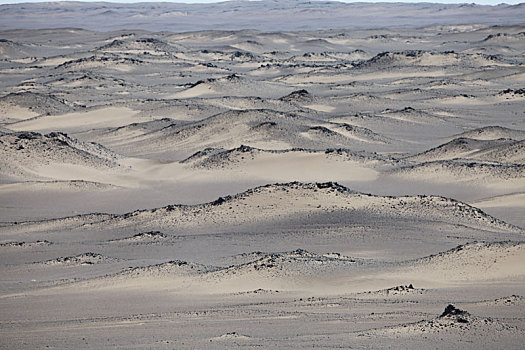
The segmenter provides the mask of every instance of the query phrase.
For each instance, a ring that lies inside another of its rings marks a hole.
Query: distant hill
[[[436,24],[445,25],[472,24],[504,25],[525,24],[525,4],[488,6],[471,4],[391,3],[346,3],[331,1],[304,1],[284,0],[274,1],[264,0],[262,1],[231,1],[216,3],[186,4],[182,3],[135,3],[71,2],[57,2],[9,4],[0,6],[0,29],[30,29],[72,27],[93,30],[140,29],[156,31],[164,30],[175,31],[187,31],[217,29],[233,30],[242,29],[250,29],[282,31],[329,29],[353,29],[421,27],[431,26]],[[465,28],[449,28],[454,32]]]

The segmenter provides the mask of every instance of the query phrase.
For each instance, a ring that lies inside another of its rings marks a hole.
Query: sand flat
[[[25,121],[11,125],[10,129],[19,131],[24,130],[44,131],[62,130],[66,131],[73,130],[80,131],[103,127],[116,127],[129,124],[143,120],[139,118],[135,118],[137,111],[124,107],[108,107],[100,109],[84,112],[77,112],[52,116],[45,116]]]

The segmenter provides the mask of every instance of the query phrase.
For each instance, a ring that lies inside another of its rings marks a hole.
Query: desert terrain
[[[72,348],[225,349],[247,348],[468,349],[521,349],[525,340],[525,25],[511,22],[524,11],[517,5],[508,25],[486,22],[489,16],[479,15],[477,24],[435,24],[432,15],[408,26],[355,28],[338,21],[330,30],[295,28],[218,30],[216,23],[200,30],[130,27],[121,18],[98,29],[77,26],[36,29],[23,22],[5,22],[0,38],[0,349]],[[5,6],[0,16],[7,16],[15,5]]]

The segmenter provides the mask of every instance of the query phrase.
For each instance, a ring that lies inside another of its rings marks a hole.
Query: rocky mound
[[[47,246],[54,244],[46,240],[37,240],[39,241],[31,242],[9,242],[1,243],[0,246],[2,247],[23,248],[29,248]]]
[[[74,70],[62,72],[60,75],[54,76],[50,79],[46,79],[43,83],[45,85],[51,85],[56,88],[59,87],[63,89],[73,89],[77,91],[81,90],[92,91],[93,88],[98,89],[102,88],[109,89],[123,89],[121,88],[131,89],[139,87],[135,83],[124,79],[106,75],[96,71],[97,70],[89,71],[77,71]],[[77,102],[77,107],[85,107],[85,105]]]
[[[362,127],[348,124],[346,123],[335,123],[329,126],[329,130],[360,142],[369,143],[378,143],[387,144],[391,141],[388,137],[378,134],[367,128]]]
[[[525,297],[518,295],[513,295],[506,297],[498,298],[493,301],[493,304],[497,305],[506,306],[510,306],[517,305],[521,304],[525,302]]]
[[[236,332],[229,332],[224,334],[210,339],[210,342],[215,341],[221,342],[222,341],[238,341],[247,340],[251,339],[251,337],[246,335],[240,334]]]
[[[480,151],[472,155],[471,158],[489,162],[493,162],[511,164],[517,164],[521,165],[525,164],[525,140],[520,141],[516,141],[507,143],[503,142],[499,145]]]
[[[370,59],[355,64],[355,68],[373,68],[377,69],[400,66],[418,66],[422,67],[433,66],[439,67],[452,66],[456,66],[479,67],[500,64],[500,58],[495,56],[476,53],[477,54],[465,54],[457,53],[453,51],[437,52],[418,50],[409,50],[400,52],[383,52],[378,54]]]
[[[499,92],[498,95],[503,97],[507,99],[524,98],[525,98],[525,88],[515,89],[510,89],[510,88]]]
[[[503,138],[506,139],[521,140],[525,140],[525,131],[512,129],[504,127],[498,126],[487,126],[469,131],[467,131],[453,137],[456,138],[467,138],[479,140],[495,140]]]
[[[519,266],[525,260],[525,244],[521,242],[496,242],[492,243],[470,243],[465,245],[461,245],[453,249],[433,255],[428,257],[406,262],[401,264],[401,275],[421,278],[431,280],[435,282],[440,281],[444,282],[473,281],[481,280],[488,281],[502,279],[508,279],[521,278],[525,273]]]
[[[154,55],[168,55],[183,50],[183,47],[179,45],[169,44],[161,40],[151,37],[146,37],[137,39],[133,38],[127,39],[116,39],[109,43],[98,48],[99,51],[109,52],[132,53],[142,54],[146,53]]]
[[[97,169],[105,169],[119,167],[118,156],[104,147],[94,143],[85,143],[72,138],[63,133],[51,133],[44,135],[34,132],[16,132],[14,133],[4,133],[0,134],[0,167],[2,175],[15,178],[30,179],[35,179],[46,178],[39,175],[39,168],[43,166],[48,166],[54,164],[75,164]]]
[[[149,231],[151,232],[146,232],[138,233],[130,237],[123,238],[121,239],[112,240],[109,242],[122,242],[143,243],[160,242],[166,239],[167,237],[165,234],[159,231]]]
[[[34,55],[36,51],[31,47],[21,43],[14,41],[6,39],[0,39],[0,58],[3,59],[8,59],[8,60],[24,58]]]
[[[0,110],[5,117],[2,117],[6,120],[17,120],[24,119],[41,115],[51,115],[67,113],[73,110],[73,107],[69,106],[64,100],[50,94],[46,94],[26,91],[28,92],[11,93],[0,97]],[[17,114],[23,112],[22,115],[10,115],[11,112],[18,109]],[[25,110],[20,111],[21,108]]]
[[[380,113],[380,117],[389,119],[400,122],[407,123],[414,125],[439,125],[443,124],[443,120],[437,116],[420,109],[416,109],[410,106],[408,106],[401,109],[392,109],[388,108],[384,110]]]
[[[295,183],[290,183],[261,186],[236,195],[218,199],[213,202],[197,205],[174,205],[148,210],[140,210],[121,215],[97,214],[84,215],[61,219],[30,223],[8,224],[11,230],[44,230],[61,227],[83,227],[91,229],[104,228],[140,227],[145,230],[187,230],[216,229],[220,227],[237,227],[241,225],[258,225],[288,218],[308,216],[313,214],[348,213],[360,216],[363,220],[369,217],[371,224],[381,217],[388,219],[402,218],[408,220],[421,220],[451,223],[489,230],[512,232],[522,232],[520,228],[508,224],[488,215],[479,209],[451,199],[435,196],[419,196],[387,197],[358,193],[336,183]]]
[[[312,102],[314,98],[312,94],[306,90],[304,89],[300,89],[302,90],[297,90],[285,96],[280,98],[280,100],[291,103],[296,103],[301,104],[308,103]]]
[[[426,162],[415,165],[404,166],[389,172],[397,176],[406,177],[415,179],[431,181],[442,183],[461,182],[467,182],[476,181],[477,184],[486,185],[501,183],[501,181],[509,181],[521,179],[525,177],[525,165],[521,164],[508,164],[486,163],[475,161],[451,160],[436,161]]]
[[[370,291],[361,293],[357,293],[360,295],[367,296],[400,296],[404,295],[423,294],[426,289],[415,288],[412,283],[408,285],[401,285],[389,288],[379,290],[375,291]]]
[[[131,268],[120,273],[104,277],[104,279],[117,279],[126,280],[130,278],[134,279],[141,278],[165,278],[181,276],[198,276],[215,271],[220,270],[218,267],[193,263],[179,260],[172,260],[163,263],[142,267]]]
[[[264,110],[255,110],[230,111],[213,116],[200,121],[181,125],[172,125],[133,140],[133,146],[145,153],[155,150],[185,150],[190,154],[208,148],[234,148],[244,145],[265,149],[288,149],[293,148],[316,149],[351,148],[357,144],[382,143],[387,142],[386,138],[368,129],[343,123],[337,123],[325,122],[295,114],[262,109]]]
[[[493,43],[502,43],[515,42],[524,41],[525,39],[525,32],[520,32],[518,33],[501,33],[491,34],[482,40],[482,42]]]
[[[119,260],[117,259],[108,257],[95,253],[89,252],[74,256],[62,257],[50,260],[44,262],[44,264],[49,265],[65,265],[70,266],[89,265],[113,262]]]
[[[301,249],[289,252],[264,254],[259,252],[245,255],[245,258],[257,258],[238,264],[222,267],[199,264],[178,260],[142,267],[133,268],[114,274],[87,280],[80,282],[92,287],[96,286],[115,285],[119,286],[128,285],[144,285],[145,281],[151,286],[161,286],[172,289],[191,290],[200,293],[232,293],[236,294],[245,293],[254,293],[279,290],[278,286],[287,286],[291,288],[309,285],[316,279],[340,274],[351,268],[358,266],[359,262],[351,258],[333,255],[319,255],[310,253]]]
[[[334,254],[320,255],[314,254],[302,249],[298,249],[290,252],[265,254],[259,252],[248,254],[243,258],[253,257],[258,259],[237,265],[233,265],[225,269],[220,271],[221,275],[236,275],[258,273],[269,274],[275,276],[283,274],[288,275],[292,274],[316,276],[320,273],[325,274],[331,273],[345,269],[351,266],[356,266],[359,262],[355,259]]]
[[[495,335],[501,333],[509,333],[516,332],[517,328],[502,322],[488,318],[474,316],[467,312],[458,308],[451,304],[449,304],[440,316],[430,320],[423,320],[419,322],[399,325],[371,331],[372,334],[383,335],[411,336],[423,334],[430,336],[440,334],[445,335],[447,334],[452,336],[471,335],[475,334],[479,336],[484,336],[488,333]]]
[[[124,143],[129,139],[136,138],[152,132],[158,131],[168,127],[173,127],[181,124],[171,118],[163,118],[161,119],[143,122],[137,122],[122,126],[101,131],[96,130],[94,131],[88,131],[83,134],[87,137],[89,136],[98,138],[105,144],[109,144],[113,146]]]
[[[293,91],[293,88],[270,81],[258,80],[236,74],[230,74],[225,76],[217,78],[208,78],[199,80],[194,83],[185,84],[182,91],[176,93],[171,97],[185,99],[190,98],[213,97],[229,96],[240,97],[255,97],[276,99]],[[246,54],[241,54],[240,59],[247,58]],[[247,57],[251,60],[250,56]]]
[[[121,57],[117,55],[109,54],[105,54],[103,55],[95,55],[83,58],[76,59],[67,61],[56,66],[55,69],[66,70],[79,70],[100,68],[119,69],[131,69],[135,68],[139,65],[144,63],[142,60],[134,58],[128,57]]]
[[[329,159],[335,159],[343,161],[366,162],[387,161],[377,154],[369,154],[362,152],[358,153],[342,149],[329,149],[324,151],[295,148],[287,150],[265,150],[248,146],[240,145],[242,146],[229,150],[210,148],[198,152],[180,162],[189,165],[195,168],[217,169],[224,168],[230,168],[240,166],[248,162],[263,158],[268,159],[277,159],[281,156],[287,156],[311,154],[321,155]]]
[[[406,158],[411,161],[424,162],[448,160],[458,159],[467,160],[473,160],[485,162],[489,162],[513,164],[523,164],[525,157],[524,147],[525,143],[508,139],[484,140],[471,139],[462,137],[458,138],[419,154]]]

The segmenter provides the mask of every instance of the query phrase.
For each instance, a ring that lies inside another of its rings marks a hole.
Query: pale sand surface
[[[255,30],[182,32],[135,30],[110,32],[75,29],[9,30],[0,31],[0,75],[0,349],[61,348],[183,349],[288,348],[521,349],[525,338],[525,140],[523,71],[525,46],[525,26],[435,25],[419,29],[386,29],[272,32]],[[162,14],[175,22],[185,11]],[[164,17],[158,19],[159,29],[164,29]],[[448,13],[464,11],[452,6]]]

